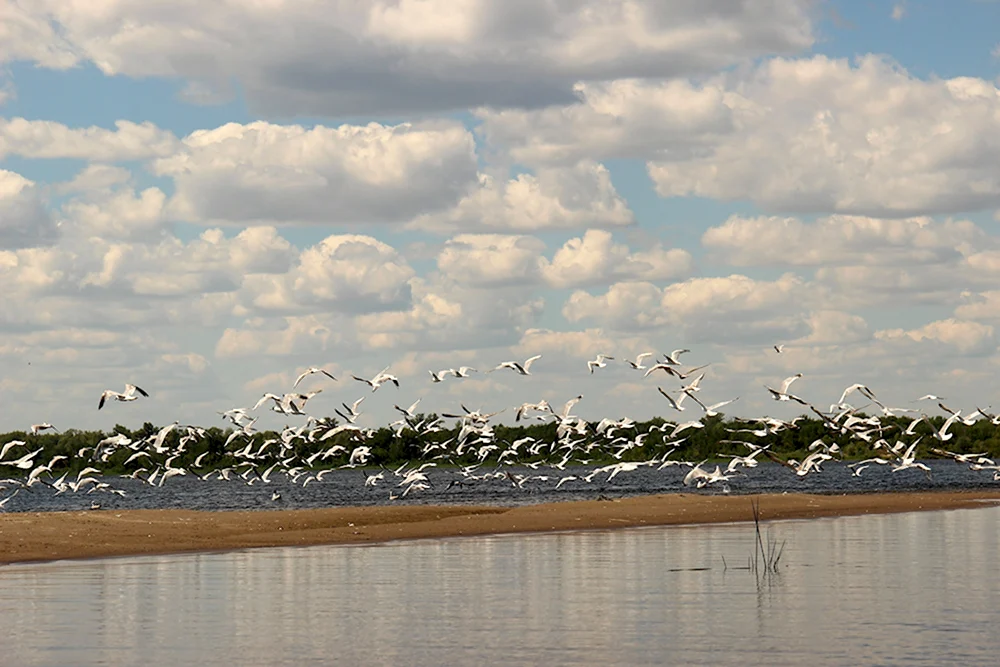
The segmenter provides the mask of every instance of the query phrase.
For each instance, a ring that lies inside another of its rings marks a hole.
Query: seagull
[[[604,362],[607,360],[614,360],[615,357],[599,353],[596,358],[596,360],[591,361],[587,361],[587,366],[590,373],[593,374],[595,368],[603,368],[608,365]]]
[[[521,375],[530,375],[530,368],[531,364],[543,355],[536,355],[529,358],[522,364],[516,361],[504,361],[494,368],[486,372],[489,372],[487,373],[506,368],[513,370]]]
[[[687,409],[682,406],[684,399],[689,395],[685,392],[682,392],[676,400],[668,393],[660,387],[657,387],[658,391],[665,397],[670,404],[672,408],[678,411],[683,411]]]
[[[444,369],[446,370],[441,370],[436,373],[433,371],[427,370],[431,377],[433,383],[438,383],[442,382],[445,375],[453,373],[453,369]]]
[[[782,383],[780,390],[776,390],[764,384],[765,387],[770,393],[773,399],[779,401],[785,401],[794,400],[804,405],[807,404],[803,400],[788,393],[788,389],[795,380],[802,377],[802,373],[798,373],[785,379]]]
[[[339,410],[335,409],[336,414],[337,414],[347,422],[353,424],[360,415],[361,414],[358,410],[360,403],[364,401],[365,397],[363,396],[358,399],[350,406],[345,403],[342,404],[347,414],[341,413]]]
[[[404,409],[397,405],[392,406],[401,413],[406,417],[411,418],[415,418],[415,413],[414,411],[422,399],[418,399],[412,404],[408,408]]]
[[[678,349],[673,351],[670,355],[665,355],[664,363],[671,365],[680,365],[678,358],[681,354],[690,352],[690,349]]]
[[[372,387],[372,392],[375,392],[383,383],[392,382],[397,387],[399,387],[399,382],[397,377],[388,373],[389,368],[388,366],[370,380],[353,375],[352,378],[356,380],[367,384]]]
[[[133,401],[138,399],[137,393],[144,397],[149,397],[148,393],[138,386],[126,383],[124,392],[117,392],[109,389],[104,391],[100,398],[98,407],[99,411],[104,405],[106,400],[110,398],[118,401],[125,402]]]
[[[474,368],[467,366],[461,366],[457,371],[454,369],[448,369],[456,378],[466,378],[470,377],[469,372],[478,372],[478,370]]]
[[[647,368],[642,363],[644,359],[653,356],[653,353],[649,352],[646,352],[639,354],[634,362],[630,360],[626,360],[626,364],[627,362],[633,370],[644,370]]]
[[[785,346],[784,344],[777,344],[773,346],[773,350],[777,353],[781,354]]]
[[[41,432],[45,430],[58,430],[51,424],[46,422],[44,423],[31,425],[31,431],[32,435],[37,435]]]
[[[293,385],[293,389],[305,378],[310,375],[318,373],[325,375],[332,380],[337,380],[331,373],[321,368],[315,367],[310,367],[298,376]]]
[[[720,402],[707,406],[698,399],[695,395],[685,392],[685,395],[688,396],[704,410],[706,417],[712,417],[721,414],[716,410],[719,408],[739,400],[739,397],[732,399]]]

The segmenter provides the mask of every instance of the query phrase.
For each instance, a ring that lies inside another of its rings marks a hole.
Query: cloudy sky
[[[577,414],[590,418],[667,414],[655,380],[615,362],[589,376],[585,361],[600,352],[621,358],[687,347],[689,363],[710,363],[701,398],[713,402],[740,396],[731,414],[787,416],[761,387],[800,371],[797,393],[820,404],[834,402],[845,385],[860,380],[894,406],[933,390],[963,408],[1000,402],[996,387],[1000,302],[1000,2],[764,0],[219,0],[5,0],[0,21],[0,431],[48,420],[60,427],[100,428],[151,421],[223,425],[215,411],[252,403],[265,391],[284,393],[305,366],[327,367],[340,381],[313,376],[299,387],[325,389],[309,406],[320,415],[369,392],[349,374],[369,376],[389,365],[403,385],[367,395],[368,424],[388,421],[394,402],[430,410],[495,409],[544,398],[556,404],[582,392]],[[481,369],[542,353],[529,378],[503,372],[432,385],[428,371],[466,364]],[[95,410],[102,389],[143,386],[153,398]]]

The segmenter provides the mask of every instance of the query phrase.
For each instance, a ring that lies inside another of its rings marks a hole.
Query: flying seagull
[[[113,390],[105,390],[100,397],[98,408],[100,410],[104,405],[106,400],[110,398],[118,401],[125,402],[133,401],[139,398],[136,393],[144,397],[149,397],[148,393],[138,386],[126,383],[124,392],[117,392]]]

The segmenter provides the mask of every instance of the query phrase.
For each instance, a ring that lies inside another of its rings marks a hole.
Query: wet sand
[[[630,527],[752,521],[751,496],[705,496],[694,494],[666,494],[618,499],[553,503],[516,507],[460,506],[403,506],[347,507],[280,511],[214,512],[175,510],[104,510],[69,512],[13,513],[0,515],[0,563],[210,551],[263,547],[374,543],[393,540]],[[842,495],[771,494],[757,496],[762,520],[799,519],[877,513],[889,513],[983,507],[985,501],[1000,502],[1000,492],[934,492]]]

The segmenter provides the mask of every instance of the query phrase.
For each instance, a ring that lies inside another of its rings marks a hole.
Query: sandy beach
[[[751,496],[704,496],[693,494],[668,494],[618,499],[553,503],[515,507],[459,506],[403,506],[347,507],[279,511],[209,512],[178,510],[91,511],[0,514],[0,563],[210,551],[265,547],[388,542],[393,540],[630,527],[752,521]],[[757,496],[763,520],[800,519],[863,514],[956,509],[982,507],[985,501],[1000,502],[999,492],[937,492],[837,495],[779,494]]]

